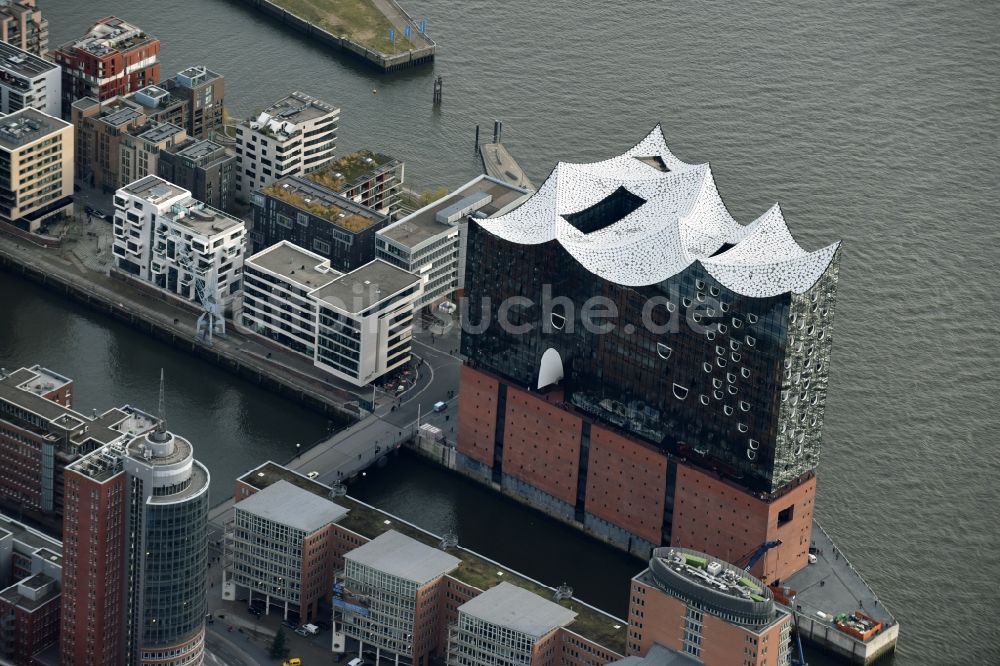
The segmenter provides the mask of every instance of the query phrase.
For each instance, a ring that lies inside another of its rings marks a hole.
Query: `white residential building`
[[[282,241],[248,258],[245,265],[243,306],[239,320],[242,325],[291,349],[312,358],[315,365],[357,386],[362,386],[402,366],[410,360],[414,306],[422,294],[423,281],[420,277],[377,259],[346,274],[333,270],[329,260],[286,241]]]
[[[119,189],[115,195],[114,242],[115,268],[189,301],[200,301],[199,290],[209,294],[216,289],[218,302],[227,308],[241,288],[246,231],[243,222],[192,198],[190,192],[152,174]]]
[[[237,128],[237,197],[246,201],[254,190],[270,185],[280,177],[305,174],[318,169],[333,160],[336,141],[340,109],[299,92],[294,92],[269,107],[255,117],[240,124]]]
[[[61,118],[61,70],[60,66],[45,60],[25,50],[4,42],[0,42],[0,112],[7,114],[26,108],[34,108],[56,118]]]
[[[465,261],[464,238],[469,216],[474,214],[486,217],[507,212],[518,205],[528,197],[528,191],[482,174],[452,193],[376,232],[376,257],[427,279],[423,292],[416,309],[444,300],[463,287]]]

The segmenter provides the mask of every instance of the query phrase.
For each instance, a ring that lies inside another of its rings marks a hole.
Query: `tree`
[[[279,627],[278,631],[271,644],[269,654],[272,658],[279,659],[285,659],[289,654],[289,650],[286,644],[286,637],[283,628]]]

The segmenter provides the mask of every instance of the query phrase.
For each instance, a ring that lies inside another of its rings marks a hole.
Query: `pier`
[[[367,41],[361,41],[346,34],[334,34],[321,25],[328,18],[313,5],[292,0],[241,0],[245,3],[294,30],[325,46],[343,51],[385,72],[393,72],[433,62],[436,51],[436,43],[422,31],[423,23],[418,24],[395,0],[354,0],[360,5],[369,5],[385,19],[385,34]],[[409,42],[409,46],[396,52],[394,42],[388,46],[388,30],[394,30],[396,39],[403,43]]]

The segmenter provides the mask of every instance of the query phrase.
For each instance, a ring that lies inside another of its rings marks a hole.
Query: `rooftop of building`
[[[304,177],[327,187],[337,192],[342,192],[354,183],[372,178],[382,172],[393,170],[400,163],[398,159],[382,154],[367,150],[359,150],[336,159],[318,170],[305,175]]]
[[[54,585],[55,579],[45,573],[37,573],[23,580],[16,582],[0,592],[0,597],[9,603],[28,612],[31,612],[49,603],[60,595],[59,585]],[[31,594],[31,591],[40,591],[47,587],[49,589],[42,594]]]
[[[287,468],[272,461],[268,461],[241,476],[237,480],[258,489],[262,490],[278,482],[283,481],[324,498],[329,497],[330,487]]]
[[[153,115],[160,111],[185,104],[184,99],[171,93],[169,89],[155,84],[151,84],[123,97],[128,101],[140,106],[147,115]]]
[[[339,115],[340,109],[303,93],[295,91],[269,106],[253,118],[246,120],[242,124],[252,130],[273,136],[281,141],[285,141],[294,136],[300,131],[299,124],[317,119],[332,113]]]
[[[503,582],[487,590],[459,607],[459,612],[467,614],[494,625],[529,635],[537,639],[560,627],[568,625],[576,618],[577,613],[527,590],[507,582]]]
[[[5,71],[17,76],[31,79],[49,71],[60,68],[56,64],[45,60],[27,51],[5,42],[0,42],[0,71]]]
[[[687,603],[696,603],[709,612],[726,617],[739,624],[754,627],[767,626],[777,619],[772,593],[767,585],[735,565],[702,552],[678,547],[655,548],[649,561],[649,568],[634,577],[637,581],[659,589]]]
[[[128,444],[125,451],[129,457],[150,467],[175,465],[193,457],[193,447],[189,441],[168,431],[159,435],[154,431],[150,431],[141,436],[133,438]]]
[[[329,267],[329,260],[293,244],[287,241],[281,241],[244,260],[246,265],[261,268],[280,276],[286,281],[295,283],[310,291],[326,284],[341,274]]]
[[[184,69],[177,73],[173,80],[179,85],[188,88],[199,86],[223,77],[222,75],[213,71],[202,65],[196,65]]]
[[[236,509],[269,521],[302,531],[309,534],[341,519],[348,513],[347,509],[313,492],[304,489],[283,479],[278,480],[236,504]]]
[[[613,662],[607,666],[703,666],[702,661],[690,655],[673,650],[658,643],[654,643],[644,657],[632,656]]]
[[[132,128],[129,132],[130,135],[140,138],[151,143],[158,144],[186,131],[185,130],[170,123],[162,123],[151,121],[143,125]]]
[[[789,292],[802,293],[810,289],[828,269],[839,248],[839,241],[814,252],[806,251],[795,242],[777,204],[747,226],[739,223],[730,215],[717,191],[709,165],[684,164],[667,147],[659,125],[648,136],[620,156],[587,164],[558,163],[536,193],[515,209],[490,219],[476,221],[484,230],[513,244],[534,245],[554,241],[590,272],[607,281],[626,286],[656,285],[682,272],[697,260],[710,275],[731,291],[752,298],[766,298]]]
[[[345,559],[386,574],[410,581],[419,586],[426,584],[456,569],[461,562],[458,558],[394,530],[390,529],[367,543],[347,553]]]
[[[386,216],[340,195],[334,190],[318,181],[311,180],[307,177],[291,176],[280,179],[273,184],[261,190],[263,194],[288,203],[296,208],[352,233],[357,233],[386,221]]]
[[[350,314],[357,314],[378,303],[419,282],[421,277],[381,260],[377,259],[348,273],[336,278],[313,293],[314,297],[333,307]]]
[[[222,145],[210,140],[189,137],[174,145],[163,150],[169,153],[192,160],[201,166],[205,166],[216,161],[230,158],[231,156]]]
[[[68,414],[76,414],[72,410],[42,396],[49,384],[44,375],[31,369],[25,368],[20,368],[0,378],[0,400],[10,403],[39,416],[51,422],[61,418]],[[53,389],[57,388],[56,383],[52,382]]]
[[[392,530],[406,535],[432,548],[441,547],[441,538],[372,506],[348,496],[336,497],[336,503],[350,511],[338,524],[342,527],[370,539]],[[455,548],[449,551],[461,561],[458,568],[448,574],[457,580],[481,590],[486,590],[504,581],[523,588],[542,597],[552,597],[554,590],[464,548]],[[623,654],[626,646],[626,622],[582,603],[575,599],[565,599],[558,604],[577,613],[576,619],[566,628],[590,640]],[[258,489],[264,488],[280,479],[326,498],[333,489],[270,461],[238,477],[240,481]]]
[[[115,52],[126,52],[156,40],[138,27],[114,16],[108,16],[94,23],[85,35],[62,46],[60,50],[78,49],[99,57],[105,56]]]
[[[149,175],[119,188],[126,193],[140,198],[150,203],[157,204],[174,198],[190,196],[190,192],[155,175]]]
[[[62,543],[58,540],[48,536],[39,531],[4,514],[0,514],[0,533],[9,533],[15,541],[21,544],[21,552],[26,555],[31,553],[35,553],[47,560],[61,565],[62,551]]]
[[[102,103],[94,102],[100,105],[100,110],[96,117],[98,122],[114,127],[119,127],[144,120],[146,114],[140,106],[121,97],[117,97]],[[94,105],[88,102],[94,98],[85,98],[73,103],[79,108],[88,108]]]
[[[850,614],[860,610],[888,627],[896,623],[896,619],[875,594],[822,527],[814,520],[812,529],[810,550],[816,557],[816,563],[808,565],[782,581],[781,586],[794,592],[793,607],[801,607],[801,612],[811,620],[833,628],[835,618],[843,614]],[[822,612],[825,617],[816,613]]]
[[[25,108],[3,117],[0,121],[0,147],[9,150],[15,150],[70,126],[70,124],[60,119],[48,115],[33,108]]]
[[[468,198],[480,194],[490,195],[491,199],[488,203],[484,203],[478,210],[487,216],[491,216],[526,197],[528,192],[522,189],[484,175],[478,177],[450,194],[382,229],[377,233],[404,247],[413,248],[430,239],[453,228],[451,225],[438,221],[438,214]]]

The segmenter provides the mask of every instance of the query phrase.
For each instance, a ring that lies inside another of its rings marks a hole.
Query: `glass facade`
[[[837,275],[836,260],[809,292],[757,298],[735,294],[710,276],[698,262],[658,285],[631,287],[611,283],[589,272],[555,241],[534,245],[519,245],[497,237],[470,223],[466,275],[467,315],[461,350],[471,364],[529,390],[537,389],[542,355],[551,348],[558,352],[565,373],[561,383],[567,402],[596,419],[724,475],[755,491],[772,492],[816,466],[832,336],[832,321]]]

